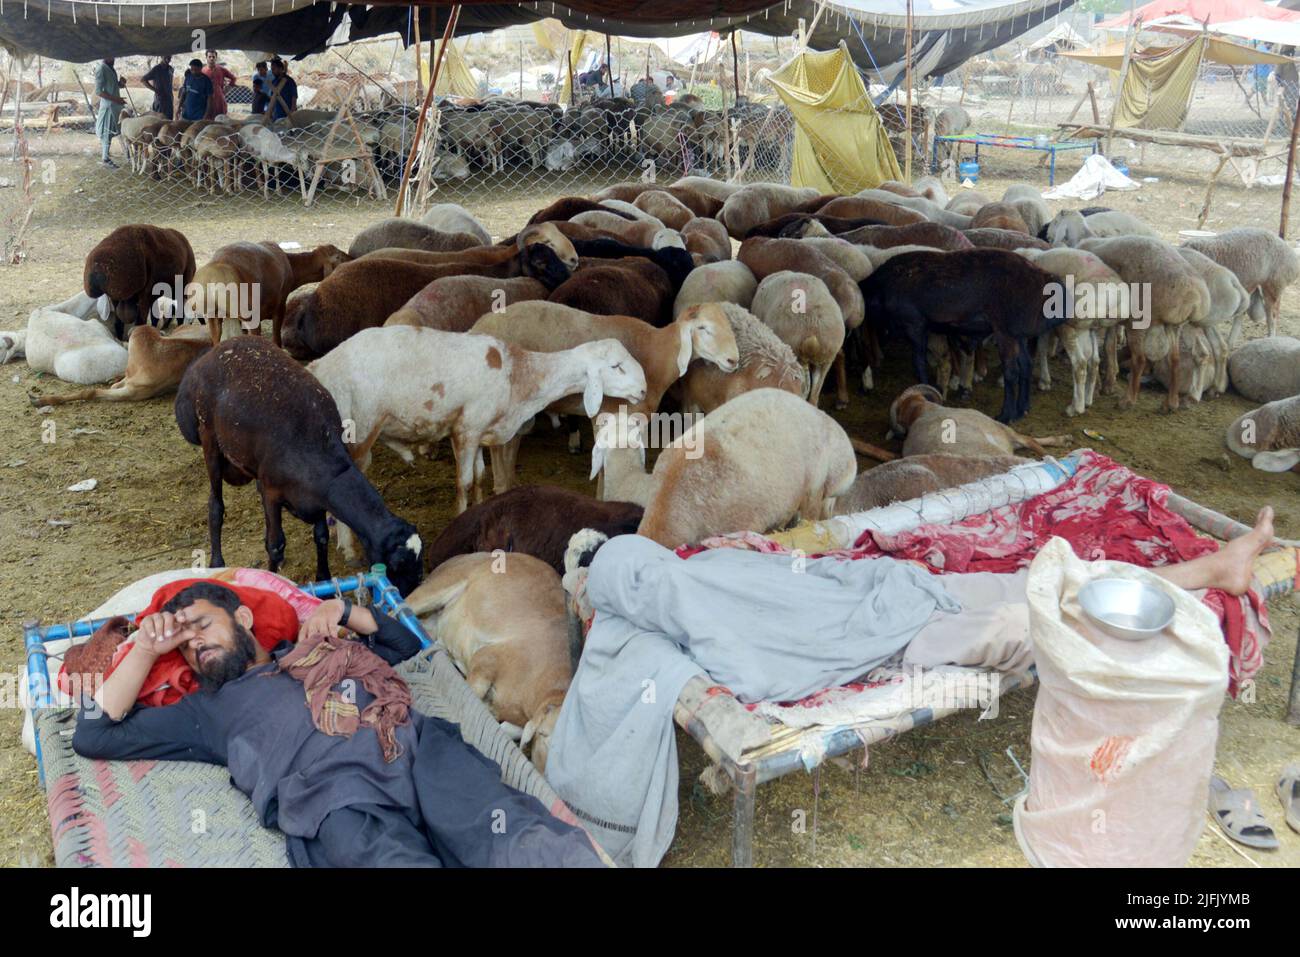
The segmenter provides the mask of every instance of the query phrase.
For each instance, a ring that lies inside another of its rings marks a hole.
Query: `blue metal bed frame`
[[[1051,142],[1046,146],[1037,146],[1033,137],[1024,137],[989,134],[959,134],[934,136],[931,159],[932,165],[937,166],[938,147],[941,142],[957,144],[957,159],[960,160],[960,148],[962,144],[974,145],[976,162],[978,161],[980,146],[1025,150],[1047,153],[1050,157],[1049,172],[1049,187],[1054,186],[1056,155],[1058,151],[1067,151],[1089,149],[1094,156],[1099,150],[1099,140],[1095,139],[1088,142],[1074,140]]]

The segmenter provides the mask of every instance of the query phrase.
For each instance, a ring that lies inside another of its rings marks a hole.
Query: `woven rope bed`
[[[246,795],[234,788],[225,767],[190,762],[89,760],[74,754],[71,745],[76,710],[53,703],[46,642],[87,637],[100,622],[42,627],[34,621],[25,626],[28,652],[28,690],[43,784],[46,789],[56,865],[79,867],[287,867],[283,834],[261,826]],[[557,818],[576,825],[573,814],[471,690],[446,652],[433,644],[382,573],[302,587],[319,597],[354,592],[395,616],[420,637],[426,648],[397,669],[409,683],[417,711],[458,724],[463,739],[499,765],[505,783],[538,799]]]

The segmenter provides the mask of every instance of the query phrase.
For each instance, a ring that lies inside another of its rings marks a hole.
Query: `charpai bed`
[[[157,761],[114,762],[82,758],[71,751],[71,739],[76,712],[54,682],[64,653],[71,644],[88,638],[103,623],[102,619],[50,626],[30,621],[24,628],[27,662],[26,704],[31,737],[47,796],[56,864],[63,866],[161,867],[166,866],[286,867],[283,835],[260,825],[247,798],[232,786],[227,769],[202,763]],[[536,798],[558,818],[572,824],[580,823],[471,690],[446,652],[433,644],[379,566],[367,574],[301,586],[303,591],[319,598],[350,595],[358,603],[373,604],[412,629],[425,648],[397,669],[409,683],[417,711],[458,724],[463,739],[499,765],[504,782]]]

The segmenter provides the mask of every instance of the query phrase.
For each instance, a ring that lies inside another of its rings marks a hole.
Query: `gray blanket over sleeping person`
[[[678,770],[672,708],[686,682],[699,673],[731,690],[741,702],[795,700],[858,677],[904,648],[935,611],[960,611],[938,579],[915,565],[886,558],[870,560],[806,559],[723,548],[706,551],[685,560],[645,537],[626,535],[611,539],[595,554],[585,588],[595,616],[552,738],[546,771],[550,783],[619,865],[656,866],[672,841],[677,817]]]

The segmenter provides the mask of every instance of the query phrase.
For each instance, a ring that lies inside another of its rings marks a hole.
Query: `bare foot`
[[[1254,560],[1273,543],[1274,528],[1273,523],[1273,509],[1267,505],[1258,514],[1254,528],[1249,532],[1226,543],[1215,556],[1217,566],[1214,576],[1215,580],[1214,586],[1234,595],[1240,595],[1248,591],[1254,571]]]

